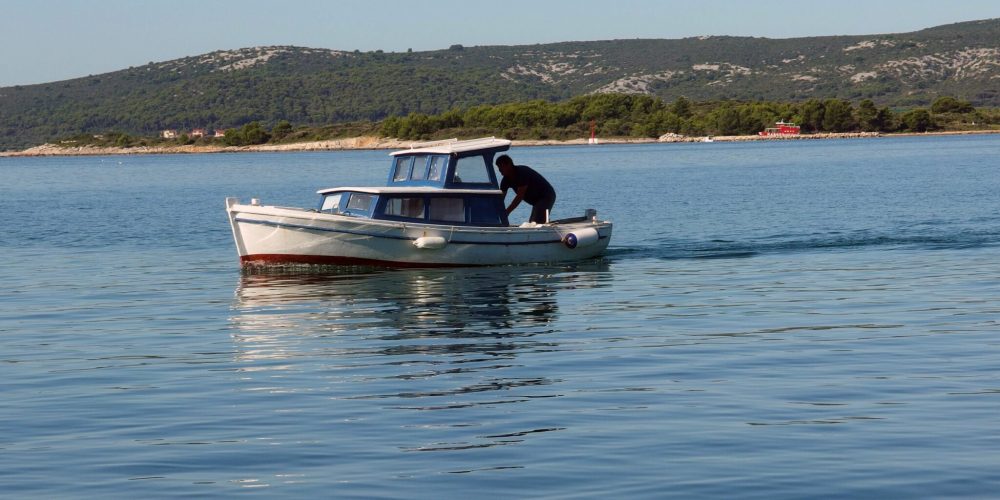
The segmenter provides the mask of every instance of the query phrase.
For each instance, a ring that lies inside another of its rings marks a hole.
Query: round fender
[[[438,236],[422,236],[413,241],[413,245],[420,249],[439,249],[444,247],[448,244],[445,238]]]
[[[569,233],[563,238],[563,242],[568,248],[572,249],[585,247],[595,243],[599,240],[599,235],[596,229],[592,228],[586,228]]]

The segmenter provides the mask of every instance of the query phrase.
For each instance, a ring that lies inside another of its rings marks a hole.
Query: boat
[[[226,198],[226,208],[239,257],[243,267],[298,265],[302,264],[393,267],[426,267],[504,265],[567,262],[593,258],[602,254],[610,242],[612,222],[598,219],[595,209],[587,209],[581,216],[541,223],[510,224],[506,213],[504,192],[500,190],[493,163],[496,154],[509,149],[511,141],[492,137],[472,140],[451,140],[414,144],[408,149],[393,152],[386,185],[377,187],[341,187],[318,190],[319,201],[314,209],[263,205],[257,198],[244,205],[238,198]]]
[[[711,143],[715,142],[713,136],[709,135],[710,136],[706,136],[701,139],[701,142],[706,143]]]
[[[779,121],[775,123],[775,127],[771,127],[767,128],[763,131],[758,132],[759,136],[779,136],[800,135],[801,131],[800,126],[790,122]]]

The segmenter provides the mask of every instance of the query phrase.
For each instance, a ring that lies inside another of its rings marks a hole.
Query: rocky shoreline
[[[84,156],[160,154],[183,154],[261,152],[403,149],[410,147],[415,141],[369,136],[351,138],[284,144],[270,144],[251,146],[188,145],[127,147],[65,146],[54,144],[45,144],[20,151],[0,152],[0,157]],[[938,136],[1000,133],[1000,130],[978,130],[971,131],[883,134],[877,132],[827,133],[780,136],[686,136],[675,134],[667,134],[658,138],[598,138],[598,144],[629,144],[769,141],[869,138],[911,136]],[[589,141],[583,138],[571,140],[513,140],[513,146],[587,145]]]

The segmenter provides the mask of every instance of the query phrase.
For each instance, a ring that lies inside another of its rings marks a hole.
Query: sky
[[[470,0],[355,0],[351,1],[287,0],[0,0],[0,87],[51,82],[97,74],[221,50],[267,45],[288,45],[345,50],[421,51],[443,49],[453,45],[521,45],[566,41],[648,38],[672,39],[705,35],[753,36],[775,38],[908,32],[943,24],[1000,17],[1000,0],[830,0],[822,2],[811,0],[604,0],[501,0],[489,2]]]

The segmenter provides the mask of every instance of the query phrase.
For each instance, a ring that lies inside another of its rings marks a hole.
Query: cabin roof
[[[317,191],[317,193],[322,195],[337,192],[356,192],[372,194],[414,194],[418,195],[435,194],[445,195],[454,194],[496,195],[503,195],[503,191],[497,190],[475,189],[445,189],[437,187],[423,186],[403,186],[398,187],[344,187],[330,188]]]
[[[392,156],[415,154],[443,154],[462,153],[483,150],[495,150],[500,151],[509,149],[511,141],[504,139],[498,139],[494,137],[467,140],[449,139],[445,140],[419,143],[413,143],[409,149],[392,152]]]

